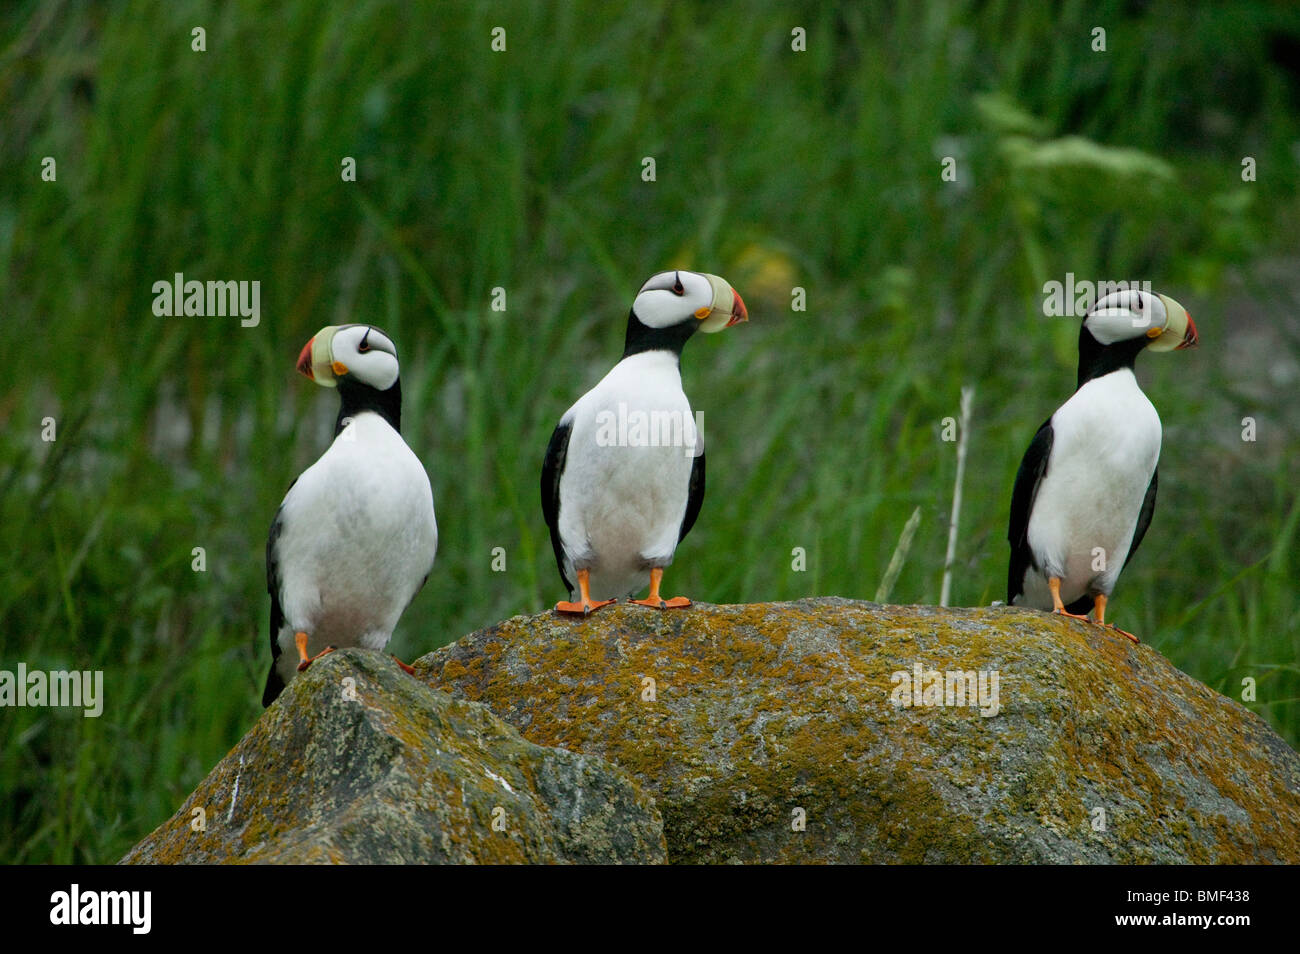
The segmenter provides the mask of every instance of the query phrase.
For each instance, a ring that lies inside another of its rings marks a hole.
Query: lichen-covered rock
[[[174,816],[136,846],[122,861],[130,863],[276,862],[280,863],[663,862],[662,823],[653,803],[619,771],[596,757],[531,744],[481,705],[454,699],[413,679],[382,654],[347,649],[324,657],[297,679],[209,775]]]
[[[1300,862],[1300,758],[1260,718],[1172,667],[1158,652],[1088,624],[1016,608],[952,609],[888,606],[825,597],[780,604],[709,606],[663,612],[622,604],[576,620],[551,613],[509,619],[422,658],[416,670],[433,685],[485,703],[532,741],[605,758],[624,768],[655,798],[664,818],[670,862]],[[930,671],[976,674],[976,706],[958,705],[964,676],[925,696]]]

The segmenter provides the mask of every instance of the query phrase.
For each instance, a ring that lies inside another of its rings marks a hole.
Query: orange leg
[[[1067,611],[1064,605],[1059,592],[1061,581],[1059,577],[1050,577],[1048,583],[1054,605],[1054,613],[1081,620],[1089,621],[1087,615],[1074,614]]]
[[[1111,628],[1136,644],[1141,642],[1136,636],[1119,628],[1113,624],[1106,624],[1104,618],[1108,598],[1104,595],[1096,595],[1094,609],[1095,620],[1097,624]]]
[[[683,608],[691,605],[691,601],[684,597],[676,597],[666,600],[661,597],[659,592],[663,574],[663,568],[655,567],[650,570],[650,589],[647,599],[641,600],[633,600],[629,602],[658,609]]]
[[[399,659],[395,655],[391,657],[403,671],[412,676],[416,675],[415,669],[411,666]]]
[[[561,601],[557,603],[555,608],[557,612],[587,615],[599,608],[616,602],[616,600],[594,601],[590,598],[589,587],[589,570],[581,569],[577,571],[580,598],[580,602]]]
[[[299,672],[305,671],[313,661],[336,650],[336,646],[328,646],[315,656],[309,657],[307,653],[307,649],[308,637],[306,633],[300,631],[295,634],[295,641],[300,657],[300,661],[297,668]]]

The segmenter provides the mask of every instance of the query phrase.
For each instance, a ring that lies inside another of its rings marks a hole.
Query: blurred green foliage
[[[1159,506],[1141,554],[1121,579],[1111,614],[1186,671],[1236,699],[1246,676],[1259,681],[1253,708],[1295,744],[1300,737],[1300,605],[1295,590],[1300,432],[1296,398],[1300,13],[1283,4],[946,2],[878,4],[203,2],[78,4],[29,0],[0,10],[0,666],[105,670],[104,717],[50,708],[0,711],[0,861],[109,862],[165,818],[257,717],[267,654],[263,551],[268,524],[289,482],[326,447],[337,398],[292,373],[299,347],[323,324],[363,320],[384,326],[402,347],[406,437],[431,472],[443,543],[433,575],[400,626],[392,650],[413,657],[509,614],[538,611],[562,596],[537,498],[541,455],[558,415],[617,360],[632,293],[651,272],[674,265],[720,272],[746,296],[752,323],[688,345],[683,378],[710,442],[709,493],[700,521],[668,575],[668,589],[717,603],[874,594],[913,509],[923,514],[891,599],[935,602],[942,573],[956,455],[939,433],[964,383],[977,386],[954,588],[958,605],[1004,599],[1007,507],[1016,465],[1035,428],[1073,390],[1076,321],[1042,316],[1043,283],[1076,278],[1145,280],[1189,306],[1203,335],[1199,351],[1143,359],[1138,373],[1166,423]],[[186,278],[261,281],[261,323],[152,315],[153,282]],[[506,548],[507,573],[491,572],[492,548]],[[488,308],[495,286],[507,289],[507,312]],[[807,550],[807,572],[791,572],[792,548]],[[792,287],[806,289],[807,312],[791,311]],[[357,182],[341,180],[343,157],[356,158]],[[1245,416],[1258,420],[1257,440],[1240,439]],[[495,26],[506,28],[506,51],[489,49]],[[57,160],[57,181],[40,179],[45,156]],[[791,51],[793,28],[806,30],[806,52]],[[1257,182],[1242,181],[1245,156],[1257,161]],[[57,441],[40,440],[44,418],[56,420]],[[956,181],[941,181],[943,158],[955,158]],[[656,181],[641,180],[645,156],[656,158]],[[193,28],[206,30],[206,52],[192,50]]]

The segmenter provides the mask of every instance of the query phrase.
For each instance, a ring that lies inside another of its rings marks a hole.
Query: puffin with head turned
[[[1184,308],[1168,296],[1128,289],[1104,296],[1085,315],[1079,335],[1079,360],[1076,392],[1038,429],[1022,460],[1013,489],[1008,537],[1011,549],[1008,577],[1008,604],[1032,607],[1086,620],[1090,611],[1099,625],[1105,624],[1106,605],[1119,575],[1142,541],[1154,513],[1162,429],[1157,411],[1138,385],[1134,372],[1135,359],[1144,351],[1165,352],[1196,346],[1198,331]],[[1136,643],[1135,635],[1115,629]]]
[[[608,374],[564,413],[550,440],[541,475],[541,500],[559,572],[571,600],[556,603],[557,612],[586,614],[650,585],[647,598],[632,602],[659,609],[687,607],[691,601],[684,597],[664,598],[660,593],[663,573],[700,513],[705,487],[705,453],[681,380],[680,361],[683,345],[698,331],[713,333],[749,319],[742,298],[726,281],[716,275],[680,270],[657,273],[642,285],[629,312],[623,357]]]
[[[272,659],[262,703],[268,707],[297,673],[320,656],[337,648],[357,646],[378,650],[385,648],[399,619],[422,586],[434,563],[438,539],[431,485],[422,464],[402,438],[399,368],[395,343],[382,330],[362,323],[322,328],[302,349],[296,369],[319,385],[337,388],[341,399],[334,440],[326,452],[291,485],[273,520],[267,545],[267,585],[271,597],[270,634]]]

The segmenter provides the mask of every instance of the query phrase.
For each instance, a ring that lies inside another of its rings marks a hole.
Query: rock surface
[[[607,759],[629,772],[655,799],[663,815],[670,862],[1079,862],[1166,863],[1300,862],[1300,757],[1256,715],[1177,670],[1156,651],[1084,623],[1015,608],[953,609],[887,606],[825,597],[780,604],[709,606],[664,612],[619,604],[578,620],[551,613],[507,620],[422,658],[416,669],[433,686],[486,704],[533,742]],[[986,691],[998,673],[996,716],[966,705],[894,705],[903,684],[894,673],[914,674],[921,667],[918,703],[929,670],[986,673]]]
[[[530,744],[483,707],[429,689],[379,653],[347,649],[321,658],[299,677],[200,785],[178,812],[124,857],[125,863],[273,862],[288,863],[550,862],[651,863],[664,861],[662,823],[653,803],[620,772],[598,758]]]

